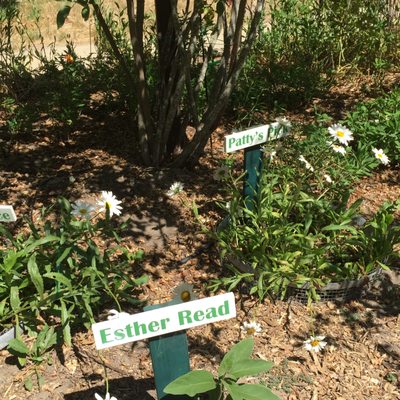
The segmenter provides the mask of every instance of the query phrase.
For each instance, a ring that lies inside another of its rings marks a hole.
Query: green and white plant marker
[[[236,317],[235,299],[233,293],[224,294],[198,300],[183,302],[178,296],[168,303],[157,305],[152,305],[145,308],[146,312],[130,315],[124,315],[119,318],[100,322],[92,325],[92,329],[97,349],[103,349],[127,343],[150,338],[150,346],[156,385],[158,400],[181,399],[188,399],[187,395],[179,397],[166,394],[163,390],[167,385],[178,377],[190,371],[188,347],[186,333],[181,331],[191,328]]]
[[[243,190],[243,195],[246,200],[246,204],[249,209],[252,207],[254,197],[255,197],[258,191],[259,177],[262,165],[262,160],[263,154],[261,149],[261,145],[267,142],[281,138],[287,135],[290,130],[289,126],[285,126],[275,121],[274,123],[248,129],[244,131],[238,132],[225,136],[224,141],[224,148],[225,152],[229,153],[244,149],[245,150],[244,159],[245,180]]]
[[[14,222],[17,220],[16,215],[14,211],[13,206],[9,205],[0,205],[0,222],[6,222],[6,223],[10,222]]]

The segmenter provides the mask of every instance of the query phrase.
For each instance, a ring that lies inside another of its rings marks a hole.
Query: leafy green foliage
[[[134,277],[134,267],[141,258],[142,252],[132,252],[122,246],[117,232],[110,224],[109,219],[100,219],[96,222],[75,219],[71,214],[71,204],[62,197],[58,203],[60,210],[60,218],[54,215],[54,207],[47,210],[43,209],[41,215],[42,223],[38,225],[27,219],[30,232],[13,237],[6,227],[0,224],[0,233],[3,238],[0,253],[0,331],[14,324],[22,324],[28,336],[36,338],[34,342],[28,341],[30,347],[19,337],[10,343],[9,350],[18,356],[21,364],[25,364],[27,359],[35,363],[43,362],[45,353],[57,343],[65,343],[71,345],[71,329],[83,326],[87,328],[94,322],[94,318],[104,305],[115,303],[120,309],[120,302],[138,304],[135,293],[137,287],[146,282],[146,276]],[[100,247],[99,242],[105,243]]]
[[[280,398],[272,393],[266,386],[259,384],[237,384],[239,378],[266,372],[272,367],[272,363],[262,360],[255,360],[250,358],[253,351],[254,343],[254,339],[250,338],[235,344],[222,360],[218,372],[218,377],[215,381],[211,373],[202,370],[192,371],[176,379],[164,388],[165,393],[179,395],[188,395],[193,397],[198,394],[203,394],[201,398],[207,399],[260,400],[276,400]]]
[[[355,109],[346,116],[345,122],[351,130],[357,133],[358,140],[367,151],[371,152],[372,148],[382,148],[393,164],[398,163],[400,159],[400,90],[397,89],[386,95],[378,98],[372,101],[359,104]],[[360,148],[359,152],[363,151]]]
[[[266,11],[266,22],[260,27],[257,41],[250,56],[247,60],[238,84],[232,98],[232,105],[235,115],[241,125],[248,125],[261,122],[262,111],[272,107],[297,108],[300,103],[307,102],[327,89],[334,83],[336,76],[344,70],[373,72],[373,77],[381,84],[383,74],[393,65],[398,64],[400,54],[397,43],[399,38],[397,22],[389,18],[387,6],[384,1],[376,0],[366,2],[362,0],[349,1],[345,0],[277,0],[270,3],[270,7]]]
[[[316,125],[303,132],[307,137],[301,140],[292,136],[281,140],[278,145],[272,143],[264,148],[266,155],[260,178],[260,190],[251,208],[247,207],[246,199],[242,199],[242,178],[227,180],[227,191],[231,196],[229,210],[229,225],[215,233],[219,248],[233,272],[231,277],[216,280],[210,287],[217,288],[222,284],[231,290],[241,284],[246,285],[251,293],[263,298],[268,294],[284,297],[289,286],[308,288],[310,299],[317,297],[316,289],[330,282],[359,279],[385,264],[394,254],[394,245],[400,242],[400,228],[393,223],[393,214],[400,204],[385,204],[380,211],[362,226],[357,225],[361,200],[349,205],[348,201],[353,185],[357,178],[370,172],[377,164],[372,155],[361,157],[348,146],[345,155],[334,152],[330,146],[326,128]],[[276,154],[273,159],[269,156],[275,147]],[[308,163],[300,160],[301,155]]]

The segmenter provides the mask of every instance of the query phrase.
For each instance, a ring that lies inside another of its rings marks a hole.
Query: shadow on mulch
[[[126,377],[122,378],[109,380],[109,392],[119,400],[154,400],[154,397],[147,392],[154,390],[154,380],[150,378],[136,380],[131,377]],[[104,386],[99,386],[97,387],[64,395],[64,400],[93,400],[95,392],[103,396],[104,394]]]

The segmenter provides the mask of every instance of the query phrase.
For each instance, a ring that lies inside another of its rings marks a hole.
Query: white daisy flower
[[[187,284],[188,283],[183,283],[179,285],[174,289],[173,294],[174,298],[177,297],[183,302],[187,302],[193,300],[197,299],[196,298],[195,294],[193,292],[193,285]]]
[[[113,214],[120,215],[122,207],[119,205],[122,201],[117,200],[115,196],[111,191],[102,191],[101,194],[100,198],[97,203],[100,212],[106,212],[107,207],[108,208],[110,213],[111,218]]]
[[[77,217],[82,217],[90,220],[91,214],[95,211],[95,207],[91,204],[90,203],[79,200],[78,200],[73,204],[72,205],[72,209],[71,214]]]
[[[290,129],[292,125],[291,126],[291,122],[286,118],[288,117],[278,117],[277,119],[276,117],[276,122],[281,126],[287,129]]]
[[[170,197],[172,197],[179,193],[183,191],[183,189],[184,185],[180,182],[175,182],[169,187],[171,188],[167,191],[167,195]]]
[[[218,181],[222,181],[227,178],[227,177],[229,173],[229,168],[225,165],[223,165],[221,166],[215,170],[213,176],[214,180]]]
[[[300,155],[299,158],[299,160],[305,164],[305,168],[313,172],[314,170],[313,166],[305,159],[303,155]]]
[[[249,322],[244,322],[242,326],[241,327],[242,332],[249,336],[252,335],[256,335],[256,334],[261,332],[262,330],[261,325],[255,321],[254,320]]]
[[[390,163],[390,161],[388,157],[385,154],[382,149],[373,148],[372,150],[375,156],[382,164],[386,165]]]
[[[331,183],[333,182],[332,177],[331,179],[330,175],[326,174],[324,174],[324,180],[325,178],[326,182]]]
[[[277,151],[275,150],[270,150],[267,146],[263,146],[261,149],[261,151],[266,155],[264,156],[268,157],[272,162],[275,157],[276,157]]]
[[[347,128],[339,124],[335,124],[328,128],[329,135],[330,134],[335,139],[339,141],[340,143],[345,145],[347,146],[349,142],[353,140],[353,133]]]
[[[346,153],[346,148],[340,145],[337,145],[333,143],[329,143],[330,146],[334,152],[339,153],[343,155],[347,154]]]
[[[95,393],[95,399],[97,400],[119,400],[116,397],[112,396],[108,393],[106,393],[106,397],[105,395],[104,399],[99,394]]]
[[[304,348],[309,351],[319,352],[321,350],[327,345],[327,342],[323,341],[325,338],[325,336],[311,336],[310,338],[305,341],[304,342]]]
[[[112,309],[108,311],[108,315],[107,319],[110,320],[118,319],[119,318],[123,318],[129,316],[130,316],[130,314],[125,312],[120,312],[114,309]]]

